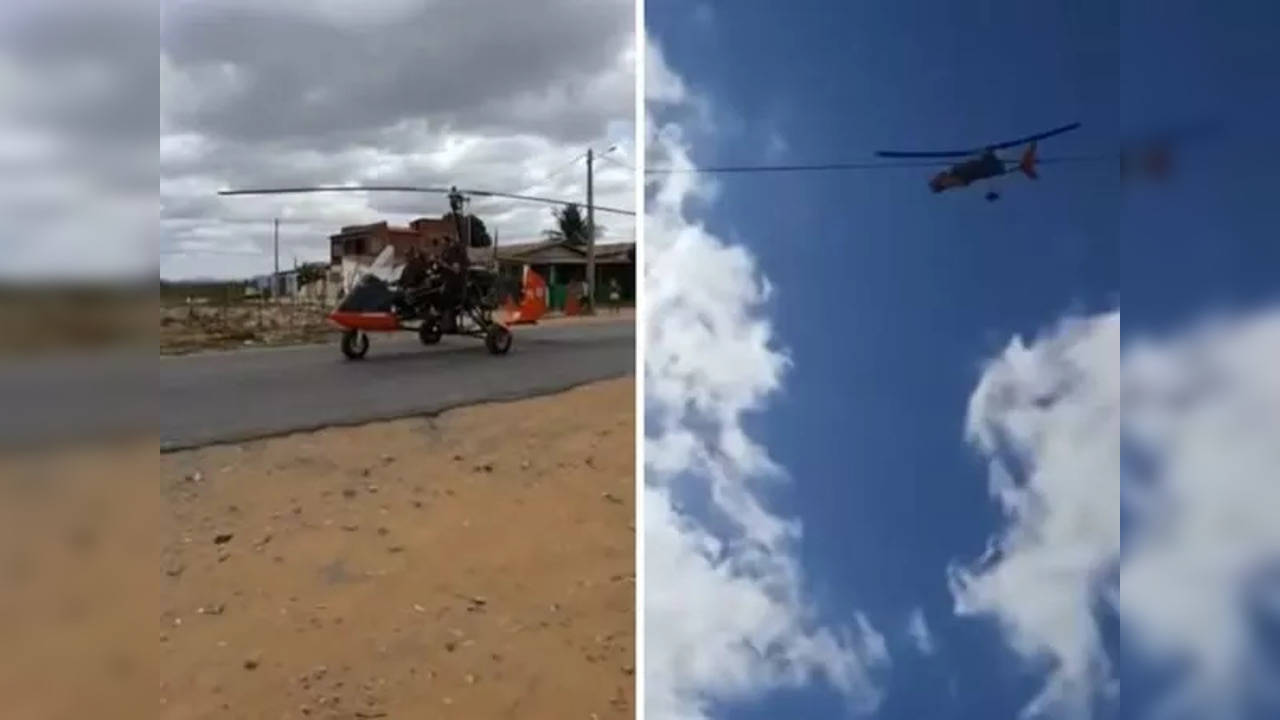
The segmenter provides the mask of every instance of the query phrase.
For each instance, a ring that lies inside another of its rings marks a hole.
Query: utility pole
[[[274,272],[271,283],[271,294],[273,300],[277,299],[278,295],[279,274],[280,270],[279,263],[279,218],[274,218],[273,227],[274,267]]]
[[[587,172],[587,288],[588,314],[594,314],[595,310],[596,279],[595,266],[595,239],[593,180],[593,171],[594,151],[589,148],[586,156]]]

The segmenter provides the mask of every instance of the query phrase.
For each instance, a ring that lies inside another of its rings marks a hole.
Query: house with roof
[[[570,291],[581,287],[587,276],[587,246],[559,239],[497,247],[496,254],[500,274],[510,282],[519,283],[526,268],[539,274],[547,283],[550,309],[557,310],[563,309]],[[620,243],[597,244],[595,248],[596,299],[601,305],[608,302],[611,279],[616,281],[620,289],[622,302],[628,304],[634,303],[636,286],[635,243]]]

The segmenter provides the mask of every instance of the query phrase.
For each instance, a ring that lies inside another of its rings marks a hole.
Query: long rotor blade
[[[217,194],[226,196],[316,193],[331,192],[410,192],[440,194],[450,194],[451,188],[384,185],[345,185],[341,186],[319,186],[222,190]],[[461,193],[478,197],[500,197],[556,205],[568,205],[575,204],[585,208],[584,204],[565,200],[473,189],[457,189]],[[597,205],[593,208],[598,211],[627,215],[635,215],[634,211]]]
[[[550,198],[492,191],[469,189],[460,189],[462,193],[479,197],[499,197],[557,205],[567,205],[574,204],[585,209],[586,204]],[[595,211],[607,212],[625,215],[636,215],[633,211],[605,206],[595,205]]]
[[[226,196],[243,195],[288,194],[334,192],[379,191],[410,192],[441,194],[449,194],[449,188],[430,187],[348,185],[340,186],[320,186],[298,187],[222,190],[217,194]]]
[[[1082,123],[1076,122],[1050,130],[1021,138],[1007,141],[990,146],[993,149],[1001,149],[1026,144],[1062,134],[1076,129],[1080,127]]]
[[[945,158],[966,157],[981,151],[980,147],[979,149],[975,149],[946,151],[880,151],[876,152],[876,156],[886,158]]]
[[[1068,132],[1079,128],[1082,123],[1077,122],[1032,135],[995,144],[962,150],[932,151],[880,151],[875,154],[880,157],[893,158],[932,158],[961,157],[976,154],[988,149],[994,150],[1006,148],[1041,140]]]

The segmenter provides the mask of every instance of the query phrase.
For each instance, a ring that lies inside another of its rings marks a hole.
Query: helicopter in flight
[[[1080,123],[1076,122],[1046,131],[1016,139],[970,149],[935,151],[880,151],[875,154],[883,158],[969,158],[963,161],[953,164],[935,175],[929,182],[930,189],[935,193],[966,187],[976,182],[998,177],[1015,172],[1020,172],[1029,179],[1037,179],[1037,142],[1069,132],[1080,127]],[[996,151],[1026,144],[1021,156],[1016,159],[1001,158]],[[984,196],[987,201],[999,200],[1000,194],[991,188]]]
[[[408,265],[397,282],[386,277],[394,261],[392,245],[383,249],[368,272],[364,272],[330,315],[329,320],[343,330],[340,348],[346,358],[359,361],[368,353],[370,332],[413,331],[424,345],[437,344],[445,334],[482,338],[489,352],[498,356],[509,352],[513,338],[508,324],[499,320],[495,314],[501,302],[497,268],[471,263],[470,255],[472,218],[465,210],[471,196],[501,198],[563,206],[578,205],[570,201],[527,195],[475,189],[381,185],[350,185],[219,190],[219,195],[230,196],[346,192],[405,192],[447,195],[455,232],[438,257],[425,259],[418,255],[414,280],[408,280]],[[526,298],[517,316],[529,317],[529,303],[545,305],[545,298],[528,297],[546,289],[536,277],[524,287]],[[635,211],[589,204],[586,209],[633,216]]]

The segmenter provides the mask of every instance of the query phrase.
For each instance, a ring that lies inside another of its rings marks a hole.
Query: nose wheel
[[[369,347],[369,339],[366,333],[356,330],[349,330],[343,333],[340,344],[341,350],[344,356],[351,360],[360,360],[367,354]]]

